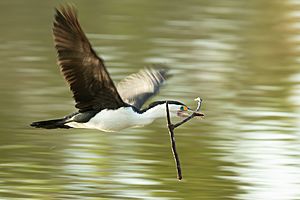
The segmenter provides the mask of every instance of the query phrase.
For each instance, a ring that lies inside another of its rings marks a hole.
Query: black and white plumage
[[[58,63],[65,78],[69,85],[76,103],[75,106],[78,111],[60,119],[34,122],[30,125],[34,127],[51,129],[56,128],[91,128],[109,132],[121,130],[125,128],[132,127],[143,126],[152,122],[157,118],[166,116],[165,105],[166,101],[158,101],[150,104],[148,108],[142,109],[141,108],[145,102],[159,91],[159,89],[166,80],[168,70],[165,68],[150,68],[142,70],[135,74],[130,75],[122,81],[115,88],[115,86],[107,71],[103,60],[96,54],[78,22],[77,15],[74,7],[68,5],[56,10],[53,31],[54,41],[57,52]],[[189,110],[187,106],[177,101],[169,101],[171,116],[186,116]]]

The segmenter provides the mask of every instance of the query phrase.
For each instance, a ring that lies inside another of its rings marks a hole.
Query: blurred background
[[[80,23],[97,52],[105,60],[114,81],[118,82],[127,75],[153,63],[164,63],[169,65],[174,76],[153,100],[173,99],[184,102],[191,107],[195,107],[194,98],[198,96],[204,99],[202,111],[207,114],[204,120],[193,120],[176,130],[176,138],[183,169],[184,181],[177,181],[165,119],[159,120],[147,127],[126,130],[119,133],[105,133],[95,130],[54,130],[34,129],[28,126],[33,121],[59,117],[74,111],[72,96],[56,64],[56,54],[52,39],[53,8],[67,1],[3,0],[0,4],[0,149],[0,195],[1,199],[168,199],[184,199],[291,200],[300,199],[300,2],[296,0],[251,0],[189,0],[185,1],[173,0],[160,1],[132,0],[117,1],[83,0],[72,1],[78,9]]]

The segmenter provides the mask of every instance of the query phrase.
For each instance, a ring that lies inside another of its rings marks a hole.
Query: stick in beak
[[[205,116],[204,113],[199,112],[198,110],[200,110],[201,104],[203,100],[199,97],[195,98],[194,100],[198,102],[198,106],[196,110],[197,111],[193,111],[189,109],[190,111],[194,113],[194,115],[196,118],[200,118],[201,119]]]
[[[197,111],[194,111],[190,109],[188,109],[189,114],[188,112],[187,114],[186,112],[187,116],[193,113],[195,114],[193,115],[197,118],[202,118],[206,115],[205,114]]]

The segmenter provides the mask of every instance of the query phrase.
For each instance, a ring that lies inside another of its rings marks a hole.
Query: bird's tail
[[[72,127],[65,125],[66,121],[66,118],[60,118],[62,119],[57,119],[42,121],[32,122],[30,125],[30,126],[38,128],[53,129],[59,128],[63,128],[67,129]]]

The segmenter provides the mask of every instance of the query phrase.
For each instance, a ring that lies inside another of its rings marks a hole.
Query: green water
[[[96,50],[105,60],[114,81],[118,82],[124,77],[152,63],[165,63],[170,66],[173,77],[153,100],[172,99],[182,101],[192,107],[196,106],[193,99],[198,96],[204,99],[203,110],[207,117],[202,121],[194,120],[176,130],[176,139],[183,169],[184,181],[177,181],[165,119],[159,120],[149,126],[137,129],[130,129],[113,134],[100,132],[96,130],[53,130],[33,129],[27,125],[33,121],[63,116],[74,111],[71,94],[57,67],[51,32],[54,8],[63,1],[13,0],[2,0],[0,4],[0,179],[0,199],[186,199],[289,200],[300,199],[300,3],[296,0],[242,1],[234,0],[213,1],[209,0],[167,1],[116,0],[108,1],[73,1],[79,11],[80,22]]]

